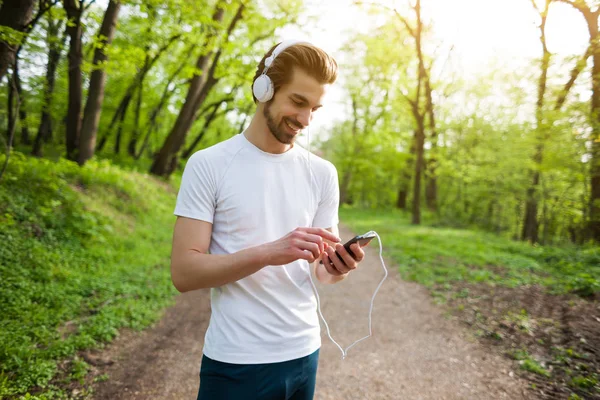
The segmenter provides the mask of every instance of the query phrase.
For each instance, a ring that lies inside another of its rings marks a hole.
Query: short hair
[[[293,67],[298,67],[322,84],[331,84],[335,82],[337,78],[338,65],[334,58],[323,50],[313,45],[304,42],[300,42],[288,47],[277,56],[269,68],[267,74],[270,78],[273,84],[275,94],[280,87],[290,82],[292,78]],[[252,83],[262,74],[265,68],[265,61],[280,43],[278,43],[267,52],[260,62],[254,77]],[[255,103],[258,101],[253,93],[253,98]]]

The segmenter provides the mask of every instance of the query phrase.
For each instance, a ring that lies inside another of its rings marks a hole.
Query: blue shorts
[[[231,364],[210,359],[204,355],[202,359],[198,400],[312,400],[314,395],[319,353],[319,349],[313,353],[301,358],[283,362],[264,364]]]

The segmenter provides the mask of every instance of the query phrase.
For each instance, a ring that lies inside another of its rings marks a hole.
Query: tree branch
[[[410,25],[406,19],[394,8],[393,10],[397,16],[405,26],[413,38],[416,38],[417,34],[414,28],[410,26]]]
[[[597,17],[600,10],[600,8],[592,13],[591,9],[582,1],[576,0],[554,0],[552,1],[561,2],[570,5],[578,10],[583,14],[586,19],[591,18],[595,16]]]
[[[54,0],[49,2],[45,1],[40,3],[40,7],[38,11],[31,21],[29,21],[26,25],[25,33],[29,33],[34,28],[37,23],[46,12],[59,2],[59,0]]]
[[[578,61],[575,66],[571,71],[569,81],[565,85],[558,97],[555,107],[556,111],[560,110],[565,102],[568,94],[575,82],[579,75],[585,67],[588,59],[593,53],[592,46],[591,44],[587,49],[585,53]]]

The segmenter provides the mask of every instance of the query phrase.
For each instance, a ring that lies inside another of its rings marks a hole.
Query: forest
[[[312,21],[305,14],[311,7],[301,0],[1,0],[0,5],[0,167],[0,303],[6,312],[0,337],[0,397],[56,390],[61,371],[73,380],[84,379],[87,364],[73,356],[80,350],[113,338],[120,326],[147,326],[171,300],[174,291],[166,281],[144,295],[145,269],[129,275],[132,284],[106,289],[123,278],[122,262],[125,252],[148,255],[146,268],[165,261],[170,243],[172,207],[183,168],[192,154],[242,132],[256,111],[250,87],[259,61],[290,27],[301,29]],[[434,296],[450,304],[479,291],[452,282],[494,282],[511,288],[537,284],[548,295],[570,295],[597,314],[600,287],[600,2],[594,0],[521,0],[532,28],[526,41],[536,46],[523,63],[493,63],[477,73],[462,74],[454,44],[440,39],[428,0],[396,1],[339,1],[340,10],[350,7],[366,16],[365,26],[344,33],[335,52],[340,72],[336,113],[317,115],[328,120],[314,137],[313,152],[335,164],[339,178],[341,216],[355,229],[376,226],[394,236],[389,251],[407,277],[430,288]],[[566,10],[576,17],[586,43],[573,43],[571,53],[554,51],[549,28],[565,33],[573,27],[559,25]],[[598,372],[581,372],[578,386],[564,367],[558,380],[582,396],[599,396]],[[147,295],[147,303],[134,306],[114,321],[94,320],[103,308],[118,307],[109,298],[140,299]],[[445,258],[464,260],[464,265],[506,268],[510,274],[484,275],[439,264]],[[598,326],[581,357],[597,368],[600,364]],[[112,278],[95,276],[88,269],[103,262],[114,266]],[[423,236],[408,249],[414,238],[402,235],[415,229]],[[469,238],[455,244],[455,232],[465,231]],[[38,328],[24,328],[22,318],[32,318]],[[430,239],[428,250],[412,251]],[[82,286],[74,291],[72,278]],[[50,308],[55,314],[42,317]],[[67,356],[68,366],[59,365]]]

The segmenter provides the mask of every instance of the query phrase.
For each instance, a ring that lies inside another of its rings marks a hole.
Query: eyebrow
[[[309,100],[306,97],[296,93],[294,93],[290,95],[290,97],[294,97],[299,100],[307,104],[310,104]],[[319,108],[322,107],[322,104],[319,104],[315,106],[315,108]]]

